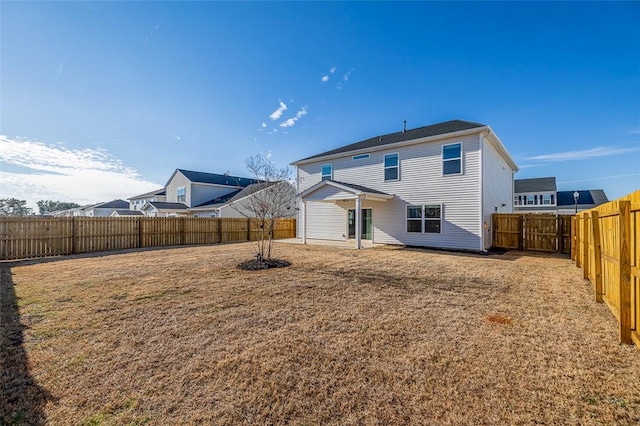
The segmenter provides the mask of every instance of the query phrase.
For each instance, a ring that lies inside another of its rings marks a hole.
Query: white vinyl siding
[[[514,193],[513,172],[514,172],[504,159],[490,143],[483,138],[482,146],[483,160],[482,171],[483,175],[482,179],[483,209],[482,225],[484,230],[484,249],[490,248],[491,244],[491,237],[492,215],[494,212],[503,213],[513,213],[513,197]]]
[[[334,181],[357,184],[392,195],[393,199],[386,202],[369,202],[375,209],[373,222],[375,242],[459,249],[480,250],[481,224],[481,212],[479,191],[480,171],[479,138],[477,134],[462,137],[371,152],[369,158],[354,162],[350,153],[341,158],[332,159]],[[431,204],[435,202],[442,205],[441,234],[432,234],[407,232],[407,205],[420,205]],[[329,234],[342,236],[346,223],[345,214],[333,224],[323,223],[332,210],[321,205],[337,206],[331,203],[307,203],[307,238],[318,233],[315,228],[319,227],[332,230],[320,233],[328,238]],[[442,174],[442,146],[461,142],[464,173],[454,178]],[[299,193],[321,181],[321,165],[327,162],[321,160],[317,162],[298,166]],[[398,153],[401,180],[384,181],[384,155]],[[321,209],[322,213],[315,214],[316,209]],[[511,198],[512,190],[506,194]],[[341,225],[343,230],[338,232]]]

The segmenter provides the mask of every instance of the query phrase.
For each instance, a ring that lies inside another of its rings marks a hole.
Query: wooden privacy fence
[[[496,248],[513,249],[529,251],[570,253],[571,245],[570,223],[571,215],[537,214],[532,213],[522,214],[504,214],[494,213],[493,218],[493,231],[492,246]]]
[[[572,230],[572,238],[575,242],[571,254],[577,266],[583,268],[583,276],[591,282],[594,290],[594,297],[597,302],[605,302],[619,322],[619,334],[621,342],[630,344],[634,342],[640,347],[640,190],[619,199],[602,205],[590,210],[578,213],[574,218]]]
[[[161,218],[145,217],[123,218],[69,217],[57,218],[0,218],[0,260],[10,260],[103,251],[149,247],[180,245],[211,244],[230,242],[255,241],[260,240],[262,231],[257,221],[243,218]],[[291,238],[295,237],[296,231],[295,219],[282,219],[277,222],[274,239]]]

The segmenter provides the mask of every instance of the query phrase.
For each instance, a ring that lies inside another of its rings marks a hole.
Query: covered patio
[[[355,207],[354,230],[354,238],[341,241],[329,241],[333,243],[353,244],[356,249],[364,248],[362,234],[362,202],[365,200],[385,203],[394,198],[394,195],[387,194],[382,192],[359,185],[352,184],[330,180],[324,180],[299,194],[300,200],[300,239],[302,244],[307,244],[309,240],[307,239],[308,227],[315,225],[307,220],[307,203],[312,202],[331,203],[336,204],[339,202],[353,202]],[[373,242],[367,241],[372,246]]]

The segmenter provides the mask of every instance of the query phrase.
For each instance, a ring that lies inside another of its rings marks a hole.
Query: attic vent
[[[403,120],[403,128],[402,133],[405,133],[406,131],[406,120]]]

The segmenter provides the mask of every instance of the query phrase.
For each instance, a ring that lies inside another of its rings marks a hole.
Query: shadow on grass
[[[36,384],[34,379],[29,372],[27,356],[23,343],[25,326],[21,324],[17,301],[10,267],[5,264],[0,264],[0,425],[42,425],[46,423],[44,412],[44,406],[51,397],[48,392]]]

